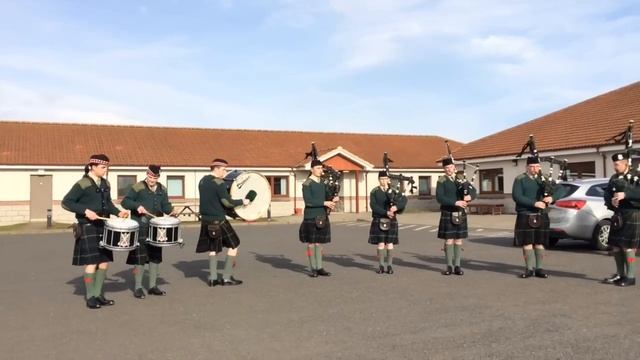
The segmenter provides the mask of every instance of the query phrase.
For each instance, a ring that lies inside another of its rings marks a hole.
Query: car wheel
[[[608,242],[611,223],[609,220],[601,220],[596,226],[593,233],[591,243],[593,249],[598,250],[608,250]]]

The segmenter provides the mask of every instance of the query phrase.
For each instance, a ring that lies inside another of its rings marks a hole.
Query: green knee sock
[[[322,251],[322,247],[320,245],[316,245],[314,248],[314,252],[315,256],[317,269],[322,269],[323,267],[323,261],[322,257],[323,257]]]
[[[543,259],[544,259],[544,255],[545,249],[535,248],[534,253],[535,251],[535,261],[536,263],[535,268],[538,269],[542,269]]]
[[[85,271],[84,276],[84,281],[86,293],[85,295],[85,299],[89,300],[89,298],[94,296],[95,276],[95,272],[93,273],[86,273]]]
[[[377,254],[379,262],[379,266],[385,266],[385,255],[386,249],[382,249],[378,248],[377,250]]]
[[[625,263],[626,265],[625,253],[622,251],[615,251],[613,254],[616,265],[617,274],[621,276],[625,276]]]
[[[453,249],[453,256],[454,266],[459,267],[460,267],[461,261],[461,255],[462,245],[456,244],[454,244]]]
[[[149,288],[152,288],[157,286],[157,279],[159,275],[159,264],[157,263],[149,263]]]
[[[310,268],[311,271],[316,270],[317,268],[316,260],[314,252],[314,247],[307,247],[307,251],[306,254],[309,260]]]
[[[93,296],[99,297],[98,296],[102,295],[103,291],[102,290],[106,275],[107,270],[105,269],[97,269],[95,277],[95,285],[94,292]]]
[[[448,267],[453,267],[453,244],[445,244],[445,254],[446,262]]]
[[[524,254],[524,258],[527,271],[528,270],[533,270],[534,264],[533,266],[534,260],[534,250],[532,249],[527,249],[523,250]]]
[[[217,280],[217,259],[215,255],[209,255],[209,270],[210,272],[208,280]]]
[[[226,258],[223,273],[223,279],[227,280],[231,280],[230,279],[233,273],[233,268],[235,264],[235,262],[236,256],[233,256],[227,255]]]
[[[392,249],[386,249],[386,260],[387,266],[391,266],[393,263],[393,253]]]
[[[140,289],[144,286],[142,284],[143,280],[144,270],[144,265],[135,265],[134,269],[133,269],[135,284],[135,289]]]
[[[635,263],[636,259],[635,250],[626,250],[625,253],[627,269],[626,276],[628,278],[635,278]]]

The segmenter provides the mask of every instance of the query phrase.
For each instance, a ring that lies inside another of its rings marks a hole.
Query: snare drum
[[[182,245],[183,241],[180,228],[179,229],[180,220],[174,217],[157,217],[151,219],[149,222],[149,230],[148,237],[146,241],[149,245],[160,247],[164,247],[178,245]]]
[[[139,226],[136,221],[129,219],[119,219],[112,219],[105,221],[103,237],[99,244],[100,246],[113,251],[129,251],[139,247],[138,238],[138,232]]]

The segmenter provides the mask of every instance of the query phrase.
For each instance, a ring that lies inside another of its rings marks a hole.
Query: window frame
[[[117,190],[116,188],[117,195],[117,199],[121,199],[125,197],[127,192],[130,187],[138,182],[137,180],[137,176],[135,175],[126,175],[122,174],[124,175],[117,175],[116,180],[116,184]],[[121,195],[120,190],[121,190],[120,185],[120,179],[123,178],[132,178],[134,179],[133,183],[130,184],[123,188],[122,189],[123,193]]]
[[[180,199],[184,200],[185,198],[185,176],[183,175],[168,175],[167,178],[167,184],[166,182],[167,190],[167,194],[169,199]],[[182,196],[175,196],[169,195],[169,184],[172,180],[181,180],[182,188],[181,190]]]
[[[504,194],[504,168],[491,168],[489,169],[479,169],[479,187],[480,193],[485,194]],[[483,190],[483,181],[485,178],[486,174],[490,174],[491,186],[491,190],[489,191]],[[501,176],[502,178],[502,191],[499,190],[499,184],[497,178]]]

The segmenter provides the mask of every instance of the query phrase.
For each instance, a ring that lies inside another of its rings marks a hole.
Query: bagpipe
[[[405,176],[400,173],[396,174],[391,173],[389,164],[394,161],[389,158],[387,151],[383,153],[383,165],[386,176],[392,181],[390,184],[386,194],[390,204],[390,207],[393,206],[399,207],[397,213],[402,213],[404,209],[404,206],[398,206],[398,204],[405,195],[404,194],[407,189],[404,182],[407,182],[409,194],[413,194],[417,188],[415,181],[412,176]]]
[[[634,121],[630,120],[626,129],[620,133],[606,140],[609,141],[614,141],[614,143],[620,143],[624,142],[625,146],[625,151],[627,156],[628,166],[628,172],[625,174],[619,174],[618,178],[614,182],[614,192],[622,192],[627,185],[628,184],[632,184],[637,185],[640,180],[640,163],[634,174],[632,174],[632,156],[640,154],[640,150],[634,149],[633,146],[633,129]]]
[[[561,181],[567,181],[568,159],[559,160],[552,156],[540,157],[535,142],[534,136],[531,133],[527,142],[523,146],[519,154],[516,155],[514,160],[517,165],[518,158],[522,157],[525,151],[529,150],[532,157],[538,158],[540,162],[547,162],[549,165],[549,171],[546,176],[543,174],[542,169],[539,170],[536,179],[543,190],[543,198],[548,197],[553,195],[556,184]],[[557,179],[554,179],[554,165],[559,165],[559,169]]]
[[[326,193],[326,201],[331,201],[338,196],[340,191],[342,174],[334,169],[330,165],[323,164],[323,174],[320,180],[325,185]],[[314,142],[312,142],[310,152],[305,153],[305,159],[309,158],[313,161],[314,160],[319,160],[318,156],[318,152],[316,146]],[[329,214],[331,210],[327,208],[327,214]]]
[[[464,159],[462,162],[462,170],[457,170],[454,179],[458,193],[458,199],[463,200],[465,196],[471,195],[471,190],[475,181],[476,176],[480,168],[480,164],[473,165],[469,164],[468,165]],[[445,140],[446,149],[447,149],[448,156],[451,160],[455,164],[452,152],[449,144],[447,140]],[[469,181],[466,171],[467,166],[475,168]]]

